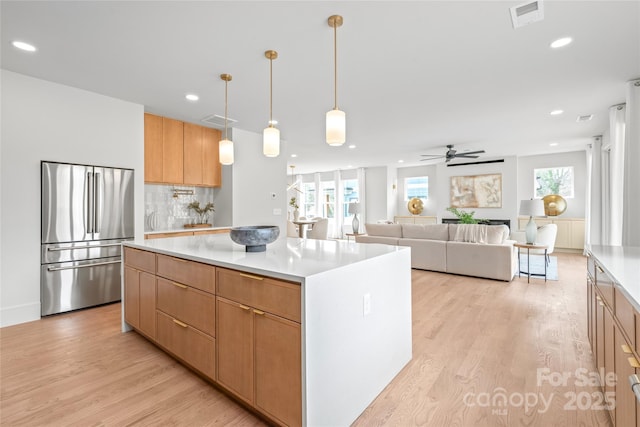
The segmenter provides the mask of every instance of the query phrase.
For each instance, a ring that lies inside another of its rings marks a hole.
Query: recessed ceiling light
[[[554,110],[550,112],[550,115],[559,115],[563,114],[564,111],[559,109],[558,110]]]
[[[297,154],[291,154],[292,159],[293,158],[297,157]]]
[[[552,147],[560,145],[556,142],[552,142],[554,143],[550,143],[549,146],[553,146]]]
[[[350,149],[355,149],[356,147],[356,145],[352,144],[347,147]]]
[[[551,48],[559,48],[567,45],[571,43],[573,38],[569,37],[563,37],[552,42],[550,45]]]
[[[398,163],[404,163],[404,160],[398,160]]]
[[[194,94],[188,94],[184,97],[188,100],[191,101],[197,101],[199,100],[199,96]]]
[[[19,49],[26,51],[32,52],[36,51],[36,47],[32,45],[25,42],[17,41],[13,41],[13,46]]]

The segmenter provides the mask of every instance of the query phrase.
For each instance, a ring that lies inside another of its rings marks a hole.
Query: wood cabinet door
[[[203,127],[202,136],[202,157],[203,177],[202,184],[206,186],[219,187],[221,186],[222,182],[221,174],[222,170],[221,164],[219,162],[219,142],[221,138],[221,133],[219,130],[210,128]]]
[[[125,266],[124,297],[124,309],[125,321],[134,328],[139,328],[140,322],[140,312],[139,308],[140,296],[140,283],[138,270]]]
[[[604,323],[604,364],[605,380],[602,388],[605,396],[605,401],[609,402],[609,396],[615,396],[616,390],[615,383],[607,380],[609,375],[610,376],[615,373],[616,366],[615,341],[615,334],[614,323],[612,315],[607,309],[603,307],[604,311],[603,317]],[[609,406],[612,409],[609,411],[615,426],[615,401],[611,401]]]
[[[140,330],[151,338],[155,340],[156,334],[156,276],[145,272],[139,272],[139,326]]]
[[[254,314],[255,370],[255,405],[261,410],[288,426],[298,426],[302,424],[301,381],[301,329],[300,324],[257,310],[253,310]]]
[[[633,357],[623,345],[629,346],[617,326],[615,328],[615,350],[616,374],[615,397],[616,395],[614,425],[619,426],[636,426],[636,399],[628,381],[629,376],[635,374],[635,368],[632,367],[628,359]]]
[[[571,248],[578,249],[583,249],[585,242],[585,220],[572,220],[571,223]]]
[[[217,334],[216,338],[217,342],[217,382],[247,402],[253,404],[254,373],[253,369],[254,363],[253,350],[253,313],[249,307],[217,296]]]
[[[571,221],[567,220],[559,220],[557,219],[553,221],[557,226],[557,234],[556,238],[555,247],[562,248],[572,248],[572,225]],[[535,223],[538,223],[537,219]]]
[[[193,185],[203,185],[203,127],[189,123],[184,123],[184,140],[183,151],[184,163],[183,180],[184,184]]]
[[[602,301],[597,301],[596,309],[595,314],[596,319],[595,326],[596,327],[595,332],[596,350],[595,354],[596,358],[596,365],[599,370],[604,369],[605,357],[604,353],[605,339],[604,316],[604,312],[605,308]]]
[[[179,184],[183,184],[183,122],[167,118],[163,118],[163,146],[162,169],[163,173],[162,182],[166,183]]]
[[[144,113],[144,182],[162,182],[163,176],[163,119],[162,117]]]

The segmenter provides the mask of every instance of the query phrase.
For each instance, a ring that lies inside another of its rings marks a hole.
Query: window
[[[558,167],[556,168],[550,168],[534,169],[534,193],[536,198],[541,198],[547,195],[556,194],[568,198],[574,198],[574,178],[573,167]]]
[[[343,193],[343,204],[342,202],[343,217],[346,218],[352,217],[352,214],[349,213],[349,207],[352,203],[356,203],[359,201],[358,190],[358,183],[357,179],[348,179],[342,181]]]
[[[321,200],[319,201],[321,208],[321,216],[327,218],[334,218],[335,196],[335,181],[324,181],[320,183],[321,189],[320,188]]]
[[[405,178],[404,183],[404,194],[405,201],[409,201],[413,198],[417,198],[421,199],[425,201],[428,199],[428,176],[424,176],[422,177],[409,177]]]
[[[302,185],[303,199],[301,215],[306,216],[315,215],[316,209],[316,197],[315,184],[312,182],[308,183],[303,183]]]

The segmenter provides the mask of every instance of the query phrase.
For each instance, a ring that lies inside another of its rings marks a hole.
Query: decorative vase
[[[296,208],[293,212],[293,215],[294,221],[298,221],[299,219],[299,212]]]
[[[354,216],[352,223],[353,232],[354,234],[358,234],[359,230],[359,221],[356,213]]]

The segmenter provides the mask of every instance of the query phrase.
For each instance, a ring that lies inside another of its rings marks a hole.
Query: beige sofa
[[[506,281],[511,281],[517,268],[517,253],[512,240],[508,240],[509,228],[504,225],[431,224],[427,225],[411,224],[365,224],[367,235],[356,235],[356,241],[360,243],[378,243],[411,247],[412,268],[494,279]]]

